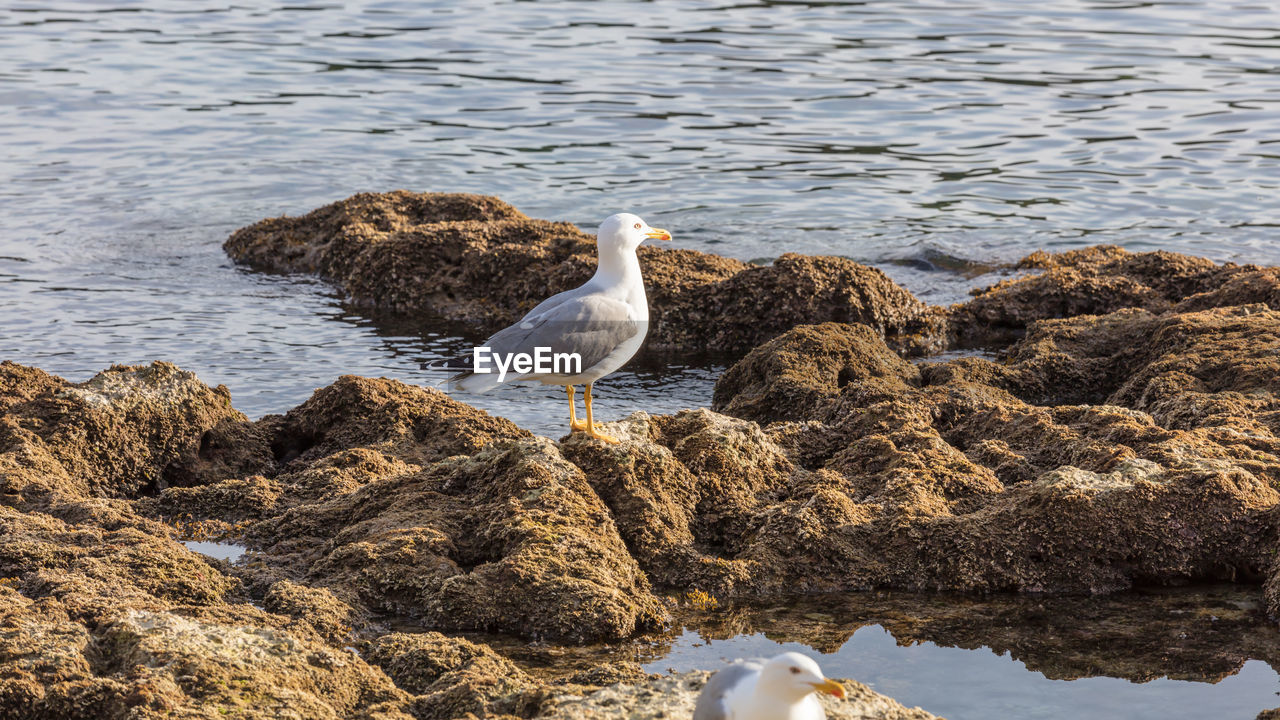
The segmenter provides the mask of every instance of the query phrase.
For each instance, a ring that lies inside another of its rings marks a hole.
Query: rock
[[[134,498],[174,485],[207,481],[209,438],[246,418],[232,408],[226,388],[209,389],[192,374],[159,361],[149,366],[116,366],[83,383],[72,384],[8,362],[0,366],[0,385],[17,389],[5,398],[0,430],[0,501],[19,508],[35,508],[62,498]],[[242,459],[236,461],[220,460],[221,466],[245,469],[254,462]]]
[[[567,694],[552,697],[544,705],[539,717],[548,720],[602,720],[606,718],[633,720],[653,720],[691,717],[698,694],[712,673],[695,671],[667,676],[642,683],[612,685],[585,695]],[[857,682],[843,680],[848,696],[844,702],[825,696],[819,697],[827,716],[833,720],[875,718],[879,720],[928,720],[937,717],[916,707],[909,709]]]
[[[532,679],[509,660],[495,653],[487,646],[433,632],[416,634],[392,633],[381,636],[366,644],[362,653],[369,662],[380,667],[396,682],[397,686],[418,696],[413,705],[413,715],[418,718],[437,718],[444,720],[472,715],[483,717],[506,715],[529,717],[539,708],[545,694],[542,684]]]
[[[785,418],[792,421],[813,419],[852,382],[863,384],[882,377],[897,385],[919,384],[919,371],[888,348],[879,333],[865,324],[826,323],[814,326],[801,326],[760,346],[726,371],[716,383],[712,405],[714,409],[739,417],[756,420]]]
[[[309,466],[316,460],[332,456],[337,452],[358,448],[376,451],[385,457],[420,466],[452,455],[473,453],[498,438],[528,438],[531,434],[507,420],[493,416],[452,399],[438,390],[407,385],[398,381],[342,376],[333,384],[316,392],[308,401],[289,412],[277,424],[272,444],[278,461],[285,465],[286,471]],[[343,463],[377,461],[373,458],[348,455]]]
[[[1234,672],[1247,658],[1276,655],[1251,629],[1264,611],[1280,618],[1280,441],[1280,311],[1276,270],[1104,247],[1023,261],[1040,275],[1011,279],[951,309],[926,308],[873,271],[839,259],[786,256],[763,268],[687,251],[645,250],[658,347],[683,348],[698,339],[736,353],[758,343],[718,382],[713,408],[655,417],[640,412],[607,427],[623,441],[609,446],[576,433],[554,443],[436,392],[385,379],[342,378],[287,414],[252,422],[230,407],[229,395],[172,366],[117,367],[79,384],[7,362],[0,369],[0,717],[277,716],[385,718],[653,716],[688,711],[703,676],[650,677],[613,644],[583,651],[547,684],[483,644],[435,633],[387,632],[387,621],[447,632],[495,631],[521,637],[495,647],[532,666],[572,652],[559,643],[618,642],[665,627],[671,612],[704,614],[706,637],[775,628],[740,608],[744,600],[876,588],[1037,593],[1010,610],[987,600],[891,601],[860,594],[856,612],[814,606],[798,638],[815,647],[839,647],[858,626],[880,623],[900,640],[1005,650],[1051,678],[1105,673],[1137,680]],[[386,307],[431,311],[484,324],[509,321],[554,288],[579,283],[591,269],[591,240],[569,225],[531,220],[492,198],[399,194],[355,197],[302,218],[269,221],[234,235],[228,250],[274,270],[319,272],[373,303],[375,282],[386,279]],[[1263,588],[1258,600],[1143,601],[1162,616],[1120,628],[1092,595],[1130,588],[1219,581]],[[188,551],[174,538],[211,528],[253,548],[244,561],[231,566]],[[948,336],[959,344],[1006,343],[999,355],[910,364],[900,356],[932,348]],[[832,707],[833,716],[927,717],[854,686],[859,701]],[[504,289],[487,300],[469,289],[497,279]],[[1040,593],[1090,593],[1090,598],[1041,598]]]
[[[645,672],[640,665],[633,662],[621,661],[615,663],[599,664],[576,672],[564,679],[564,684],[597,687],[622,683],[636,684],[659,678],[658,675]]]
[[[683,412],[673,417],[655,418],[639,411],[609,429],[622,443],[608,446],[574,434],[560,446],[565,456],[582,469],[593,489],[608,506],[624,540],[642,569],[660,586],[682,590],[697,589],[717,594],[732,594],[749,581],[752,568],[734,559],[749,537],[755,518],[789,483],[793,467],[784,454],[755,425],[701,410]]]
[[[210,712],[253,718],[287,717],[312,718],[343,718],[385,702],[405,703],[406,697],[383,674],[369,667],[352,653],[270,629],[216,624],[188,619],[169,613],[131,611],[105,630],[96,646],[98,675],[125,677],[130,691],[123,702],[177,715]]]
[[[275,218],[235,231],[223,247],[233,259],[264,271],[316,273],[336,284],[359,306],[402,312],[425,313],[473,323],[490,332],[511,324],[547,296],[585,283],[595,269],[594,237],[567,223],[531,219],[496,198],[473,195],[396,193],[360,194],[296,218]],[[639,252],[652,310],[648,344],[651,350],[743,352],[797,324],[827,321],[863,322],[917,350],[935,342],[942,328],[927,316],[927,307],[879,271],[842,258],[784,255],[769,267],[749,266],[739,261],[690,250],[670,250],[644,246]]]
[[[487,630],[578,641],[627,637],[644,628],[660,625],[665,613],[622,542],[604,504],[595,496],[579,469],[563,459],[550,440],[496,440],[476,454],[446,459],[417,472],[380,479],[329,500],[299,506],[249,529],[250,536],[263,549],[262,558],[376,610],[418,617],[430,627],[457,630]]]
[[[139,520],[137,525],[108,530],[88,524],[73,525],[41,513],[21,513],[0,505],[0,574],[16,579],[16,586],[27,598],[56,598],[71,618],[94,626],[108,621],[124,609],[167,609],[179,605],[207,605],[222,602],[237,584],[204,559],[166,536],[169,530],[158,524]]]
[[[810,476],[795,478],[783,501],[762,512],[738,561],[751,564],[756,587],[848,588],[883,586],[923,589],[1106,592],[1139,584],[1229,580],[1257,581],[1271,564],[1279,446],[1274,435],[1276,362],[1280,355],[1280,314],[1261,305],[1162,315],[1136,310],[1035,323],[1002,364],[971,358],[913,368],[900,364],[873,332],[830,325],[795,329],[750,354],[725,374],[717,400],[756,419],[782,421],[768,430]],[[865,368],[842,381],[839,368]]]
[[[1274,309],[1280,309],[1280,273],[1277,269],[1214,263],[1207,259],[1163,251],[1131,253],[1115,246],[1101,245],[1055,254],[1038,251],[1020,261],[1016,268],[1040,273],[1011,279],[975,292],[975,299],[952,308],[950,322],[954,343],[963,346],[1000,346],[1017,337],[1036,320],[1105,314],[1128,308],[1140,308],[1153,312],[1202,310],[1217,307],[1267,302]]]
[[[739,354],[799,324],[830,321],[863,323],[882,335],[905,335],[916,329],[914,322],[926,312],[926,306],[880,271],[843,258],[784,254],[771,265],[748,267],[723,280],[699,286],[681,288],[679,295],[653,284],[655,278],[666,277],[661,273],[649,274],[649,265],[671,260],[664,251],[648,252],[642,260],[647,287],[654,287],[650,303],[653,325],[648,343],[653,349],[693,351],[712,350]]]
[[[308,625],[317,633],[331,642],[349,641],[355,625],[363,625],[366,619],[365,614],[338,599],[327,589],[310,587],[284,579],[272,584],[263,597],[262,607],[269,612],[290,616]]]

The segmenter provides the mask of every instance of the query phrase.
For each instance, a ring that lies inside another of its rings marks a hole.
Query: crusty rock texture
[[[975,292],[974,299],[953,309],[951,328],[954,342],[962,346],[1004,345],[1037,320],[1104,314],[1127,308],[1141,308],[1155,313],[1195,311],[1218,307],[1261,303],[1280,310],[1280,268],[1215,263],[1208,259],[1161,251],[1134,254],[1115,246],[1101,245],[1055,254],[1040,251],[1026,257],[1014,267],[1030,273]]]
[[[998,362],[973,357],[916,367],[901,362],[866,328],[835,325],[798,328],[756,351],[725,373],[716,397],[720,408],[760,421],[777,421],[766,429],[813,477],[806,487],[756,528],[749,556],[766,566],[800,573],[799,582],[819,583],[827,566],[831,582],[926,589],[1106,592],[1142,584],[1224,580],[1257,582],[1271,566],[1277,541],[1274,526],[1280,446],[1275,437],[1276,358],[1280,356],[1280,312],[1253,305],[1158,315],[1142,310],[1039,322]],[[818,346],[846,351],[804,352]]]
[[[640,665],[686,624],[713,638],[763,631],[831,651],[868,622],[888,628],[900,641],[1004,649],[1048,676],[1221,678],[1254,657],[1280,664],[1280,640],[1264,616],[1280,617],[1280,403],[1280,298],[1275,270],[1103,247],[1023,260],[1025,272],[951,308],[927,308],[875,271],[843,259],[785,256],[766,268],[687,251],[645,250],[657,346],[746,353],[717,383],[712,407],[658,417],[638,412],[606,426],[622,442],[609,446],[584,435],[544,439],[438,392],[384,379],[343,377],[289,412],[252,421],[232,408],[229,393],[169,364],[111,368],[80,384],[12,363],[0,363],[0,718],[294,717],[430,720],[459,717],[673,717],[686,715],[706,674],[650,677]],[[227,250],[259,268],[326,275],[360,302],[440,314],[490,327],[510,321],[548,293],[582,281],[592,269],[591,239],[567,224],[532,220],[491,197],[396,193],[358,196],[300,218],[268,220],[233,235]],[[1143,602],[1150,614],[1115,609],[1102,592],[1213,581],[1236,586],[1227,597],[1204,591]],[[929,718],[850,682],[854,701],[827,707],[833,717]],[[179,538],[226,539],[248,547],[234,565],[191,552]],[[818,591],[840,593],[854,608],[796,602],[755,615],[752,603]],[[948,344],[991,352],[916,363],[902,358]],[[875,588],[969,593],[935,599],[849,592]],[[999,590],[1032,593],[997,603],[980,597]]]
[[[388,632],[376,614],[382,611],[444,630],[479,629],[560,641],[621,640],[665,623],[672,605],[658,599],[584,471],[561,455],[559,446],[438,393],[387,380],[343,378],[288,414],[250,422],[230,408],[226,389],[210,389],[189,373],[161,363],[145,368],[114,368],[79,386],[22,365],[0,365],[0,407],[7,492],[0,503],[0,717],[114,720],[159,717],[444,719],[463,717],[531,717],[562,710],[551,698],[593,694],[605,683],[645,683],[650,678],[634,664],[611,662],[536,678],[482,644],[433,632]],[[755,425],[705,413],[660,421],[670,434],[671,462],[689,464],[705,486],[734,485],[737,472],[753,474],[746,486],[763,490],[786,460],[777,454],[756,457],[763,436]],[[250,542],[257,550],[236,567],[190,551],[176,537],[211,529]],[[736,533],[732,516],[690,525],[710,538]],[[736,490],[738,500],[748,513],[757,501]],[[718,453],[698,448],[737,437]],[[875,708],[891,701],[868,695]]]
[[[594,238],[568,223],[532,219],[497,198],[476,195],[398,192],[362,193],[299,217],[272,218],[236,231],[223,246],[233,259],[263,271],[317,274],[340,286],[356,305],[401,312],[425,313],[471,322],[491,331],[512,323],[547,296],[583,284],[595,270]],[[670,250],[645,245],[639,251],[651,308],[649,349],[741,353],[795,325],[829,320],[866,323],[908,347],[926,347],[936,342],[937,323],[926,317],[926,306],[878,270],[841,258],[785,255],[769,266],[751,266],[739,261],[690,250]]]
[[[212,436],[247,419],[231,407],[229,392],[223,387],[212,389],[199,382],[193,374],[161,361],[145,367],[113,367],[78,385],[8,361],[0,364],[0,389],[8,393],[0,403],[0,493],[6,503],[21,508],[41,507],[68,497],[132,498],[173,485],[190,484],[209,472]],[[231,463],[240,470],[245,463]]]
[[[414,472],[383,479],[330,500],[301,505],[248,529],[267,561],[373,609],[416,618],[432,627],[454,630],[488,630],[575,641],[624,638],[661,623],[665,612],[615,530],[607,508],[592,492],[580,470],[562,458],[548,439],[498,441],[470,457],[455,457]]]

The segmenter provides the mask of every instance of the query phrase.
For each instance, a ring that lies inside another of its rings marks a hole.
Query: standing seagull
[[[548,385],[564,385],[570,402],[570,431],[582,431],[605,442],[618,443],[617,439],[601,432],[592,419],[592,388],[595,381],[621,367],[635,355],[647,334],[649,311],[636,250],[645,239],[671,240],[668,231],[651,227],[635,214],[623,213],[608,217],[597,231],[598,267],[592,278],[580,287],[554,295],[537,305],[517,323],[494,334],[485,343],[494,358],[511,358],[519,354],[534,356],[537,348],[548,348],[551,355],[576,353],[580,360],[570,372],[562,365],[553,372],[517,372],[506,374],[479,371],[476,356],[451,360],[440,367],[465,370],[449,379],[456,388],[481,393],[505,381],[538,381]],[[585,423],[576,418],[575,384],[585,383]]]
[[[692,720],[825,720],[825,712],[813,693],[822,692],[844,699],[846,692],[839,683],[826,679],[816,662],[800,653],[788,652],[766,661],[739,662],[715,673],[699,694]]]

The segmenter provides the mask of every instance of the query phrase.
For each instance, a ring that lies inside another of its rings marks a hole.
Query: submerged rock
[[[496,198],[476,195],[397,192],[363,193],[300,216],[268,219],[234,232],[223,247],[232,258],[263,271],[315,273],[338,285],[356,305],[400,312],[428,313],[494,330],[512,323],[546,297],[586,282],[595,269],[594,237],[567,223],[531,219]],[[751,266],[736,260],[690,250],[668,250],[644,245],[639,252],[651,308],[648,348],[658,350],[743,352],[797,324],[827,321],[863,322],[913,348],[936,343],[937,325],[925,317],[927,307],[879,271],[843,258],[785,255],[769,266]]]

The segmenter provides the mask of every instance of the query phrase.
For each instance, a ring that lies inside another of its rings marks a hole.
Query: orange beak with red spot
[[[832,680],[824,680],[823,682],[812,684],[816,691],[829,694],[839,699],[846,699],[846,693],[845,688],[839,683]]]

